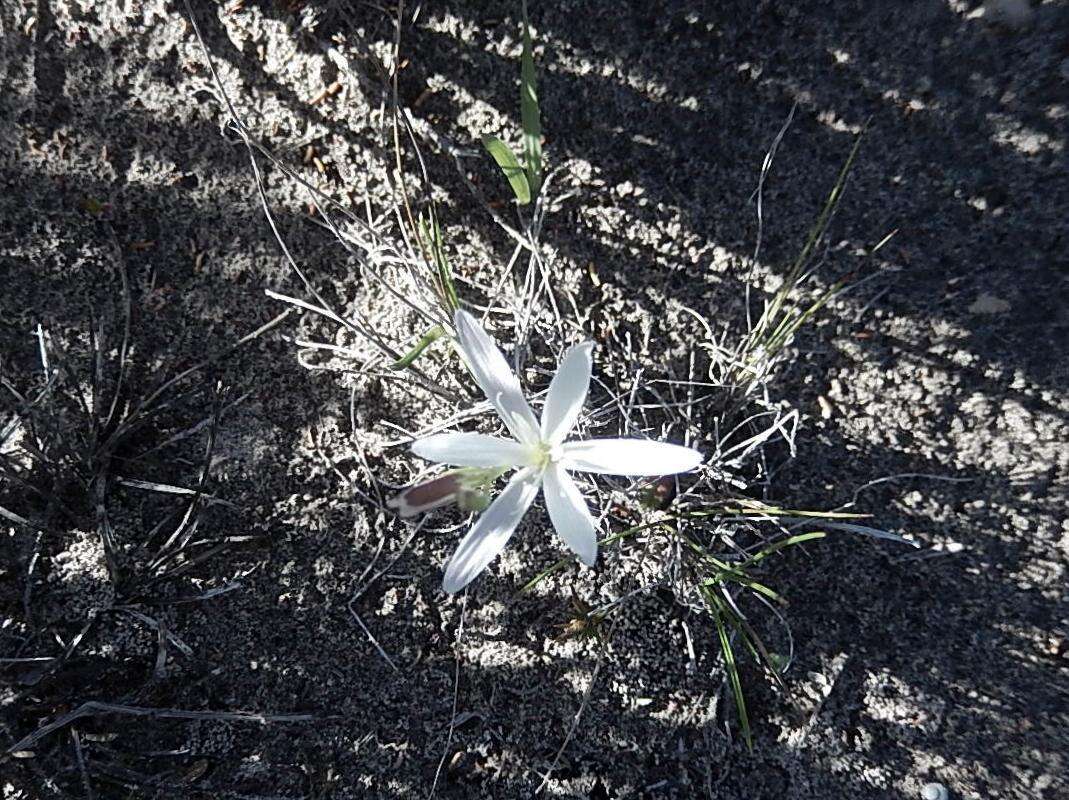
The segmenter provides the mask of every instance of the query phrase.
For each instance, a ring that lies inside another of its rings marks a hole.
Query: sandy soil
[[[534,3],[547,155],[563,199],[549,212],[542,238],[583,319],[653,320],[658,337],[646,354],[650,370],[696,332],[681,302],[733,332],[744,315],[741,261],[755,249],[754,191],[764,153],[796,102],[798,107],[767,184],[758,287],[773,287],[795,254],[862,125],[869,130],[813,285],[850,273],[866,280],[807,327],[772,392],[802,412],[797,458],[783,461],[769,499],[798,508],[829,508],[854,500],[885,528],[913,536],[924,548],[906,560],[900,547],[842,536],[783,555],[764,575],[787,595],[796,656],[783,694],[746,671],[756,747],[747,753],[716,668],[716,634],[654,594],[631,603],[599,668],[596,642],[557,641],[573,595],[613,597],[621,588],[609,554],[598,572],[568,570],[525,598],[515,588],[560,555],[535,515],[467,599],[455,712],[456,636],[463,602],[440,593],[441,567],[460,534],[453,517],[419,531],[368,504],[363,458],[386,482],[404,483],[413,464],[388,442],[435,419],[430,399],[399,385],[356,376],[315,355],[300,363],[295,338],[354,344],[317,320],[296,315],[221,361],[143,437],[150,443],[210,415],[220,387],[245,400],[222,416],[209,489],[235,506],[212,505],[199,527],[210,537],[249,537],[145,597],[116,601],[88,502],[73,489],[55,504],[5,483],[0,504],[47,528],[0,527],[0,712],[5,747],[90,699],[149,708],[315,714],[314,723],[85,716],[0,764],[4,797],[427,797],[444,753],[438,797],[530,797],[561,745],[593,679],[588,705],[545,790],[554,797],[920,797],[923,784],[941,782],[954,798],[1066,797],[1069,664],[1066,309],[1069,98],[1069,5],[1032,2],[1022,20],[995,17],[973,2]],[[229,345],[284,310],[262,291],[301,292],[262,215],[246,152],[231,132],[181,3],[14,0],[0,7],[0,361],[3,377],[22,393],[40,386],[37,325],[66,348],[74,375],[91,382],[89,327],[100,319],[112,358],[121,343],[123,269],[131,281],[133,387],[146,387]],[[387,94],[380,70],[394,40],[393,17],[357,3],[253,1],[193,5],[224,82],[249,127],[275,152],[343,202],[384,208],[391,155],[379,125]],[[501,3],[426,3],[403,30],[399,96],[422,124],[465,152],[461,164],[488,199],[505,199],[504,186],[476,145],[481,132],[516,137],[517,14]],[[381,329],[399,337],[411,323],[310,218],[300,188],[269,169],[268,194],[287,242],[316,285],[341,309],[370,309]],[[494,281],[512,249],[445,154],[428,143],[428,164],[463,292]],[[198,481],[203,436],[143,459],[128,477],[187,486]],[[132,553],[165,504],[158,496],[119,487],[114,496],[117,535]],[[89,619],[94,623],[61,668],[42,674],[41,661],[68,648]],[[899,232],[874,259],[862,254],[892,229]],[[350,393],[361,447],[350,441]]]

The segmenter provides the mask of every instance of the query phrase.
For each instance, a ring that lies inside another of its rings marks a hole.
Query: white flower
[[[550,519],[565,544],[588,566],[595,562],[597,549],[596,526],[576,483],[568,473],[572,470],[629,476],[658,476],[688,471],[698,466],[703,456],[694,449],[666,443],[634,439],[599,439],[565,442],[576,423],[587,396],[591,374],[593,342],[584,342],[569,350],[550,384],[540,423],[522,393],[518,378],[509,368],[500,350],[471,315],[458,309],[455,320],[460,348],[475,378],[513,437],[509,440],[476,433],[441,433],[414,442],[412,451],[425,459],[450,465],[499,471],[518,470],[460,543],[445,571],[443,587],[449,594],[459,591],[474,579],[505,546],[542,487]]]

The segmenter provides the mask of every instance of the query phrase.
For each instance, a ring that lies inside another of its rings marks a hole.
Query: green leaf
[[[833,529],[856,533],[874,538],[887,540],[909,545],[915,548],[920,548],[920,543],[905,538],[905,537],[882,530],[866,526],[851,523],[833,522],[824,522],[823,525]]]
[[[723,616],[725,610],[720,601],[712,591],[706,590],[705,595],[717,632],[726,670],[728,674],[730,688],[736,707],[745,741],[749,752],[753,750],[752,736],[746,704],[737,664],[727,628]]]
[[[455,311],[459,306],[459,302],[452,276],[451,270],[445,252],[443,239],[434,208],[433,203],[429,214],[430,222],[429,226],[421,213],[419,220],[419,231],[421,239],[425,242],[430,251],[430,255],[435,265],[443,299],[449,311]]]
[[[540,106],[539,106],[530,27],[526,9],[526,1],[523,5],[523,49],[521,59],[521,74],[520,103],[527,177],[532,195],[537,195],[541,185],[542,166]]]
[[[786,605],[784,598],[769,587],[754,580],[736,571],[724,571],[711,578],[703,580],[702,586],[714,586],[726,580],[730,580],[781,604]]]
[[[798,329],[823,305],[843,288],[844,284],[839,282],[834,285],[804,311],[788,305],[789,297],[804,278],[806,265],[822,240],[838,207],[864,135],[864,129],[858,135],[814,224],[810,230],[804,245],[780,288],[768,304],[750,334],[744,348],[747,355],[758,354],[756,358],[769,358],[781,349]]]
[[[522,595],[527,593],[534,589],[542,580],[566,568],[570,564],[570,559],[560,559],[549,567],[543,570],[526,583],[518,590],[517,594]]]
[[[530,203],[531,193],[527,176],[512,150],[501,140],[496,137],[485,135],[481,138],[483,145],[505,175],[510,184],[517,201],[522,205]]]
[[[407,368],[412,365],[421,354],[435,341],[445,335],[445,331],[441,326],[435,325],[425,333],[413,348],[401,358],[391,364],[390,367],[393,370],[401,370]]]
[[[740,568],[748,567],[759,562],[768,556],[785,548],[808,541],[824,538],[826,533],[818,531],[795,535],[772,544],[752,556],[740,565]]]

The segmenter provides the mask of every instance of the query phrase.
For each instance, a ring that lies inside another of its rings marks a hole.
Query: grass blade
[[[912,541],[902,536],[878,529],[866,526],[851,523],[835,522],[822,522],[824,527],[856,533],[874,538],[887,540],[909,545],[917,549],[921,546],[918,542]]]
[[[450,266],[445,253],[444,242],[433,203],[429,214],[430,222],[429,226],[421,214],[419,221],[419,233],[421,240],[425,242],[430,251],[430,256],[436,269],[441,294],[448,311],[452,312],[459,308],[459,301],[453,280]]]
[[[704,579],[701,585],[711,587],[723,584],[725,580],[730,580],[741,586],[745,587],[774,601],[783,605],[787,604],[783,597],[766,585],[762,584],[735,570],[721,572],[711,578]]]
[[[735,702],[743,734],[748,749],[751,753],[753,749],[752,735],[738,667],[724,618],[724,611],[721,600],[710,589],[703,592],[708,603],[714,624],[716,628],[732,695]]]
[[[527,175],[509,146],[498,138],[493,136],[485,135],[481,138],[483,145],[505,175],[509,182],[517,201],[523,206],[531,202],[531,193]]]
[[[825,538],[827,534],[824,532],[819,531],[795,535],[779,541],[765,548],[752,556],[740,565],[740,568],[745,568],[755,564],[772,554],[787,547],[807,541]]]
[[[739,612],[730,608],[732,601],[731,597],[724,587],[720,587],[720,591],[725,601],[725,619],[738,633],[742,638],[744,643],[756,662],[766,668],[770,677],[780,689],[787,692],[787,687],[775,660],[756,631],[744,617],[739,616]]]
[[[401,358],[389,365],[391,370],[401,370],[411,366],[422,353],[434,342],[445,335],[445,331],[441,326],[435,325],[424,334],[412,349]]]
[[[527,178],[531,194],[536,196],[541,186],[542,164],[541,141],[541,124],[531,34],[525,1],[523,7],[523,50],[521,60],[521,75],[520,104]]]
[[[783,508],[769,505],[747,498],[741,498],[702,510],[689,510],[678,515],[684,518],[723,517],[742,519],[783,519],[789,517],[853,520],[866,518],[872,515],[854,512],[816,511]]]
[[[838,282],[813,303],[804,309],[790,304],[789,297],[803,280],[806,265],[822,240],[842,198],[848,178],[858,153],[864,133],[864,129],[857,137],[817,218],[810,230],[805,243],[785,278],[781,287],[767,304],[760,318],[750,332],[744,346],[745,362],[751,365],[756,361],[771,358],[788,343],[796,331],[821,307],[844,287],[843,281]]]

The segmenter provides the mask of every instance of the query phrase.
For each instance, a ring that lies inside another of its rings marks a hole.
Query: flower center
[[[547,469],[550,465],[559,460],[563,456],[562,448],[558,445],[554,445],[548,442],[543,441],[531,446],[529,454],[529,465],[542,470]]]

